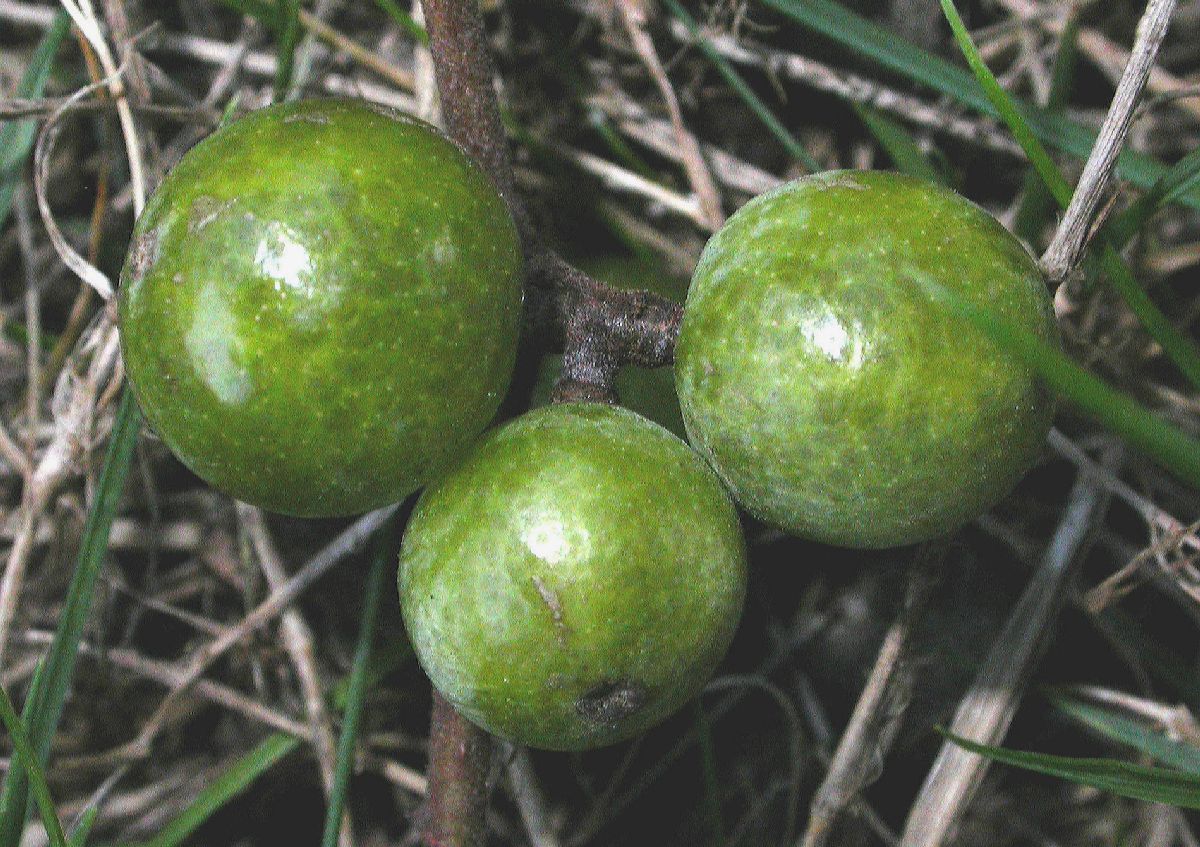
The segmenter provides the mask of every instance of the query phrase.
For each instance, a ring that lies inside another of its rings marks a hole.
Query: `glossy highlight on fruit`
[[[308,517],[351,514],[399,501],[460,455],[491,420],[508,385],[514,363],[521,307],[520,260],[516,231],[505,205],[481,170],[455,145],[423,122],[357,101],[310,100],[267,107],[220,130],[187,153],[155,193],[136,225],[119,292],[121,340],[126,370],[149,424],[180,459],[201,477],[233,497],[279,512]]]
[[[576,750],[611,744],[641,732],[665,718],[699,690],[726,651],[742,612],[746,575],[745,548],[736,512],[719,480],[686,444],[663,428],[621,407],[581,403],[538,408],[487,436],[460,466],[424,491],[402,541],[398,582],[404,620],[417,655],[435,687],[466,717],[494,734],[539,748]]]
[[[984,512],[1006,494],[1038,455],[1050,425],[1054,405],[1030,369],[929,296],[927,282],[938,284],[968,303],[1000,314],[1044,339],[1058,340],[1050,299],[1038,269],[1021,244],[985,211],[950,191],[906,176],[886,172],[838,171],[802,178],[754,199],[735,214],[705,247],[689,290],[676,357],[676,381],[688,437],[729,485],[736,499],[757,517],[800,536],[848,547],[883,547],[922,541],[951,531]]]

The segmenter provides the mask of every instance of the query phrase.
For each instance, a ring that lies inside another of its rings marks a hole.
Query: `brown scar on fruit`
[[[575,711],[589,722],[598,725],[615,725],[631,716],[644,706],[648,698],[647,693],[641,685],[629,680],[604,681],[575,701]]]
[[[833,174],[821,176],[815,180],[819,185],[819,190],[826,190],[834,188],[842,188],[859,191],[867,191],[868,187],[856,181],[852,175],[844,173]]]
[[[142,279],[151,269],[158,260],[161,252],[161,243],[160,232],[157,227],[144,233],[135,240],[132,246],[129,261],[131,280],[136,281]]]
[[[540,577],[533,575],[531,579],[540,597],[550,611],[558,640],[561,645],[565,645],[567,637],[570,633],[570,629],[565,623],[563,617],[563,609],[557,593],[546,585]]]
[[[224,212],[234,206],[236,201],[232,199],[221,201],[214,197],[207,195],[201,195],[194,200],[190,207],[187,226],[189,234],[194,234],[201,231],[215,220]]]
[[[362,105],[380,115],[404,123],[412,125],[418,125],[423,123],[412,116],[399,110],[380,103],[372,102],[363,102]]]
[[[283,123],[294,123],[301,122],[322,125],[326,125],[330,123],[329,119],[326,115],[307,113],[298,113],[287,116],[283,119]]]

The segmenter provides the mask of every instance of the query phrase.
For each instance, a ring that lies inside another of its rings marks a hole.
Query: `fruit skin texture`
[[[466,717],[496,735],[543,749],[578,750],[614,743],[641,732],[668,716],[699,690],[727,649],[742,611],[746,577],[745,548],[736,511],[719,481],[695,453],[670,432],[626,409],[580,402],[536,409],[487,436],[461,466],[424,492],[403,538],[398,581],[403,618],[418,658],[437,689]]]
[[[751,513],[796,535],[848,547],[874,548],[913,543],[950,532],[998,503],[1037,457],[1050,425],[1054,405],[1031,371],[933,298],[919,280],[933,281],[968,303],[994,311],[1047,340],[1058,341],[1050,298],[1038,269],[1020,243],[982,209],[948,190],[900,174],[840,171],[805,177],[757,197],[732,216],[704,249],[687,298],[674,372],[688,436]]]
[[[212,485],[241,500],[283,513],[310,517],[352,514],[400,500],[461,454],[490,421],[508,385],[514,363],[521,306],[520,255],[512,217],[486,177],[458,148],[425,123],[355,101],[311,100],[264,108],[222,129],[192,149],[166,178],[137,222],[119,293],[121,340],[126,370],[149,424],[184,463]]]

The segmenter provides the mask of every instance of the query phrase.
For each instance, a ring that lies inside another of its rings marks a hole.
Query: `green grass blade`
[[[853,108],[868,130],[901,172],[937,184],[947,184],[946,176],[931,164],[904,127],[871,107],[853,102]]]
[[[926,86],[982,113],[995,117],[1000,115],[980,90],[971,74],[943,59],[903,40],[890,31],[860,16],[831,0],[760,0],[762,4],[779,12],[801,26],[816,32],[906,78]],[[1046,110],[1019,102],[1018,107],[1028,126],[1045,144],[1086,160],[1096,140],[1096,131]],[[1142,188],[1149,188],[1167,172],[1167,167],[1151,157],[1127,150],[1119,157],[1118,170],[1122,177]],[[1192,189],[1174,199],[1200,209],[1200,191]]]
[[[1053,161],[1024,116],[987,66],[966,29],[952,0],[940,0],[945,15],[960,49],[991,104],[1008,127],[1028,157],[1031,163],[1060,206],[1065,208],[1070,202],[1073,190]]]
[[[30,154],[36,136],[37,122],[31,119],[0,123],[0,231],[4,226],[11,208],[12,198],[19,180],[19,170]],[[36,99],[42,96],[51,72],[57,50],[69,30],[70,20],[66,12],[60,11],[35,51],[14,95],[19,98]]]
[[[1110,222],[1107,228],[1113,243],[1122,248],[1150,218],[1153,214],[1163,207],[1194,191],[1200,181],[1200,146],[1186,155],[1164,173],[1150,189]]]
[[[371,655],[367,670],[367,686],[368,690],[381,682],[385,678],[413,658],[414,654],[410,644],[403,637],[395,640],[376,645]],[[344,709],[349,699],[351,680],[349,676],[337,682],[330,693],[330,701],[335,708]]]
[[[154,839],[145,843],[144,847],[176,847],[191,835],[217,811],[252,785],[258,778],[282,759],[301,745],[301,739],[282,733],[277,733],[268,737],[254,749],[241,758],[211,784],[207,786],[185,810],[168,824]]]
[[[999,346],[1034,368],[1049,387],[1080,410],[1117,434],[1163,467],[1194,487],[1200,488],[1200,442],[1143,407],[1129,396],[1112,388],[1073,361],[1057,348],[995,313],[977,307],[928,277],[914,276],[914,281],[924,289],[931,298],[965,319]]]
[[[84,847],[87,843],[92,828],[98,816],[99,806],[93,806],[86,809],[80,817],[78,824],[68,840],[68,847]]]
[[[413,39],[422,44],[428,44],[429,38],[427,31],[394,0],[375,0],[377,6],[383,11],[402,29],[410,35]]]
[[[217,129],[223,128],[233,122],[236,116],[237,110],[240,104],[241,96],[240,92],[234,94],[227,103],[218,122]]]
[[[43,770],[33,752],[23,723],[17,713],[6,691],[0,686],[0,719],[10,734],[15,752],[12,762],[12,767],[24,767],[52,847],[66,847],[65,836],[50,794]]]
[[[624,166],[645,178],[653,180],[657,177],[646,162],[642,160],[627,142],[612,126],[604,114],[597,109],[589,110],[588,122],[601,138],[607,148]]]
[[[398,532],[394,526],[388,525],[377,534],[375,555],[367,579],[364,591],[363,610],[358,639],[348,685],[342,728],[338,743],[334,777],[322,838],[322,847],[336,847],[343,812],[346,802],[363,706],[369,685],[368,672],[378,618],[388,574],[393,572],[398,553]]]
[[[1001,87],[982,59],[951,0],[941,0],[942,7],[960,48],[991,103],[1014,134],[1044,183],[1063,209],[1070,203],[1072,190],[1009,95]],[[1116,285],[1147,328],[1181,366],[1195,385],[1200,385],[1200,353],[1170,326],[1133,280],[1128,268],[1114,251],[1112,260],[1122,265],[1120,270],[1109,270],[1110,259],[1106,255],[1104,262]],[[1200,182],[1200,148],[1164,172],[1145,194],[1112,227],[1110,234],[1116,244],[1124,244],[1161,205],[1179,198]],[[1077,23],[1073,17],[1064,35],[1063,48],[1071,46],[1077,31]],[[1067,73],[1073,73],[1075,51],[1072,46],[1066,56],[1070,66]],[[1057,66],[1055,76],[1056,89],[1061,81]],[[1057,108],[1062,104],[1054,101],[1050,107]]]
[[[1200,748],[1169,738],[1166,734],[1130,717],[1115,709],[1095,704],[1058,692],[1047,692],[1048,699],[1060,710],[1101,735],[1139,750],[1162,764],[1200,776]]]
[[[1200,350],[1190,339],[1177,329],[1167,316],[1154,304],[1144,289],[1134,278],[1128,266],[1109,242],[1105,242],[1101,256],[1101,266],[1105,274],[1149,334],[1162,346],[1165,353],[1195,386],[1200,387]]]
[[[756,116],[784,147],[792,157],[798,160],[811,172],[823,170],[819,164],[782,124],[765,103],[760,99],[720,53],[705,38],[697,23],[677,0],[664,0],[673,14],[687,27],[702,51],[734,91],[750,108]]]
[[[299,0],[277,0],[277,65],[273,93],[274,101],[280,102],[285,99],[291,86],[293,74],[296,48],[300,37],[300,23],[299,18],[300,4]]]
[[[1049,113],[1060,116],[1067,103],[1075,81],[1079,53],[1078,44],[1079,23],[1076,15],[1070,15],[1059,39],[1046,106]],[[1031,244],[1036,244],[1043,229],[1052,220],[1057,204],[1035,170],[1030,170],[1026,175],[1021,202],[1015,215],[1013,228],[1017,235]]]
[[[1029,157],[1035,169],[1060,206],[1065,209],[1069,204],[1073,193],[1062,174],[1033,134],[1024,119],[983,61],[965,28],[951,0],[941,0],[944,11],[960,47],[989,98]],[[1177,329],[1137,282],[1125,262],[1102,234],[1100,240],[1104,245],[1101,257],[1101,264],[1110,281],[1150,335],[1161,345],[1168,356],[1196,387],[1200,387],[1200,349]]]
[[[253,751],[237,761],[215,782],[204,791],[183,811],[162,829],[154,839],[136,847],[174,847],[193,833],[213,815],[245,790],[272,767],[301,744],[302,740],[283,733],[271,735]],[[372,653],[366,669],[366,688],[370,688],[411,658],[413,654],[407,642],[382,646]],[[352,674],[333,687],[331,699],[335,707],[342,708],[349,702]]]
[[[1140,766],[1117,760],[1059,756],[1018,751],[980,745],[943,731],[944,736],[960,747],[995,761],[1097,788],[1125,797],[1148,802],[1165,803],[1191,809],[1200,809],[1200,777],[1175,770]]]
[[[86,520],[76,568],[50,652],[28,696],[22,716],[28,729],[35,762],[44,767],[70,684],[83,632],[89,613],[95,584],[102,567],[112,524],[123,489],[140,424],[140,415],[131,391],[125,388],[115,415],[107,453],[97,486],[96,498]],[[0,795],[0,846],[15,847],[19,842],[28,796],[26,769],[12,766],[5,776]]]

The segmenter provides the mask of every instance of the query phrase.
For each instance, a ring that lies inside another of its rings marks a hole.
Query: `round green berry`
[[[540,748],[575,750],[610,744],[639,733],[671,714],[699,690],[727,649],[742,611],[746,576],[744,543],[735,509],[717,478],[685,443],[661,427],[629,411],[599,404],[566,404],[536,409],[487,436],[462,464],[423,493],[403,539],[399,573],[400,605],[413,647],[435,687],[467,718],[499,736]]]
[[[985,211],[949,190],[906,176],[881,172],[838,171],[802,178],[756,198],[732,216],[703,250],[686,302],[674,373],[688,436],[751,513],[794,534],[847,547],[880,547],[916,542],[947,533],[981,514],[1005,495],[1038,455],[1050,425],[1053,405],[1032,370],[930,296],[926,283],[937,284],[968,303],[992,311],[1047,341],[1058,337],[1047,286],[1024,247]]]
[[[400,500],[463,452],[488,424],[508,386],[515,358],[521,304],[520,255],[512,217],[485,175],[461,150],[426,123],[356,101],[316,100],[278,105],[257,111],[210,136],[186,154],[157,190],[137,223],[118,298],[125,369],[147,420],[176,455],[198,475],[231,496],[278,512],[307,516],[349,515]]]

